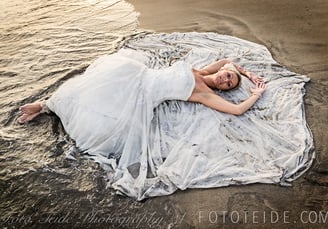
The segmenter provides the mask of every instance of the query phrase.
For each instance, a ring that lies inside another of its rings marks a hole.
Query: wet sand
[[[287,1],[223,0],[219,1],[173,0],[160,1],[144,0],[129,0],[140,13],[140,31],[146,29],[158,32],[171,32],[208,31],[231,35],[265,45],[272,53],[275,59],[290,70],[310,76],[311,80],[306,87],[305,106],[308,123],[313,133],[317,157],[311,169],[290,187],[282,187],[275,185],[258,184],[209,189],[180,191],[168,196],[147,199],[143,202],[137,202],[130,198],[115,195],[113,190],[106,188],[105,174],[93,161],[82,159],[76,154],[77,160],[69,160],[65,155],[71,145],[60,125],[58,118],[51,116],[43,116],[24,126],[20,126],[15,122],[18,115],[17,107],[22,104],[47,97],[61,82],[82,72],[85,68],[97,55],[114,51],[115,46],[123,37],[108,33],[112,28],[125,28],[123,19],[109,27],[102,25],[91,23],[91,27],[97,28],[97,32],[90,35],[83,30],[71,30],[76,19],[66,20],[68,34],[57,29],[66,27],[44,23],[46,44],[27,29],[23,31],[22,46],[15,47],[15,30],[8,31],[9,49],[14,53],[19,50],[13,71],[2,77],[0,92],[2,96],[0,120],[3,125],[0,132],[0,159],[2,172],[0,182],[0,226],[11,228],[205,228],[326,228],[328,224],[328,186],[327,111],[328,37],[327,25],[328,5],[327,0],[303,1],[291,0]],[[61,22],[58,18],[44,17],[43,11],[48,7],[43,7],[32,11],[31,24],[15,12],[13,18],[22,20],[22,28],[33,28],[35,21],[34,13],[40,13],[40,18],[54,23]],[[85,14],[99,15],[88,10],[77,18],[84,18]],[[114,15],[121,19],[122,11]],[[53,28],[53,37],[49,32],[49,27]],[[78,45],[71,48],[72,40]],[[29,57],[36,57],[38,64],[34,66],[35,59]],[[49,61],[45,60],[44,56],[51,57]],[[134,32],[134,21],[130,26]],[[84,1],[91,4],[97,1]],[[6,53],[5,59],[12,54]],[[111,14],[104,10],[103,14]],[[14,22],[2,20],[7,23]]]
[[[281,187],[277,185],[258,184],[243,186],[235,186],[205,190],[189,190],[176,193],[171,196],[156,199],[167,199],[180,213],[181,220],[176,224],[177,228],[309,228],[326,228],[328,221],[327,215],[328,209],[328,177],[328,146],[327,142],[328,116],[327,98],[328,54],[328,2],[323,0],[307,1],[257,1],[253,0],[239,1],[224,0],[220,1],[211,0],[203,1],[190,0],[186,1],[180,0],[154,1],[150,0],[129,0],[141,14],[139,18],[140,28],[160,32],[188,32],[192,31],[203,32],[208,31],[231,35],[265,45],[277,61],[291,70],[309,76],[312,81],[306,85],[307,93],[305,97],[306,118],[314,137],[316,154],[316,159],[311,169],[290,187]],[[161,209],[160,203],[154,199],[151,203]],[[166,221],[173,221],[170,217]]]

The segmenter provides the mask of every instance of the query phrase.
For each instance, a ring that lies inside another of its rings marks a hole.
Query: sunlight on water
[[[0,130],[1,138],[0,173],[4,177],[11,177],[29,171],[38,164],[42,165],[49,160],[47,156],[43,154],[46,146],[50,147],[52,134],[47,128],[43,135],[33,133],[33,127],[24,132],[24,127],[17,125],[15,119],[17,107],[26,101],[31,101],[47,97],[58,85],[60,79],[72,76],[72,72],[79,73],[96,58],[101,55],[108,54],[114,51],[116,46],[124,37],[136,32],[137,26],[137,15],[132,5],[120,0],[54,0],[44,1],[34,0],[28,1],[20,0],[6,1],[0,3],[1,8],[0,23],[1,32],[0,37],[0,73],[1,77],[0,88],[0,109],[0,121],[6,126]]]
[[[19,114],[18,107],[23,104],[48,97],[59,85],[63,81],[80,73],[96,58],[102,55],[112,53],[124,37],[136,33],[138,24],[137,18],[138,14],[130,4],[120,0],[49,0],[45,1],[37,0],[0,0],[0,9],[0,121],[1,125],[0,134],[0,192],[1,202],[0,207],[1,217],[22,214],[21,206],[36,206],[43,203],[42,199],[48,199],[44,207],[48,208],[50,203],[57,203],[59,208],[67,202],[56,199],[56,191],[74,190],[72,195],[79,199],[75,193],[88,191],[97,187],[105,190],[102,185],[103,179],[101,170],[95,169],[97,165],[91,162],[67,162],[64,152],[69,149],[69,145],[56,118],[47,116],[41,117],[33,123],[22,126],[18,125],[16,121]],[[14,190],[15,198],[11,195]]]

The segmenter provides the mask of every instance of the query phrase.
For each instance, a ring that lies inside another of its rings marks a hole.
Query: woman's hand
[[[246,70],[242,67],[234,63],[233,63],[235,67],[236,67],[239,72],[240,73],[244,75],[255,84],[259,83],[260,82],[264,82],[263,77],[259,76],[252,72]]]
[[[263,83],[264,82],[263,77],[257,75],[251,72],[248,72],[248,76],[251,81],[255,84],[259,83]]]
[[[250,92],[255,95],[258,95],[260,97],[263,93],[266,90],[267,86],[264,82],[260,81],[262,82],[258,82],[257,81],[256,86],[255,88],[250,88]]]

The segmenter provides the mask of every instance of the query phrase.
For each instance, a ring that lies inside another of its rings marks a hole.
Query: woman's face
[[[216,73],[215,83],[218,90],[219,89],[225,91],[230,90],[234,88],[238,85],[239,81],[239,79],[236,73],[232,71],[225,70],[221,70]]]

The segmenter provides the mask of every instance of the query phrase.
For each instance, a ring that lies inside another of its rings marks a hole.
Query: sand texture
[[[196,0],[182,1],[170,0],[164,1],[138,0],[129,0],[141,14],[139,18],[141,28],[153,30],[160,32],[189,31],[211,31],[235,36],[265,45],[271,52],[275,60],[291,70],[309,76],[311,80],[306,87],[305,105],[307,120],[314,137],[317,157],[313,166],[305,175],[295,182],[292,187],[286,188],[270,185],[251,185],[240,187],[232,187],[209,190],[192,190],[176,194],[169,198],[185,215],[180,228],[289,228],[292,224],[292,228],[326,228],[328,221],[319,220],[321,211],[325,217],[328,209],[328,176],[328,146],[327,142],[328,116],[327,100],[328,70],[327,62],[328,58],[328,2],[323,0],[310,1],[258,1],[254,0],[238,1],[221,0],[195,1]],[[282,216],[277,223],[270,223],[270,217],[264,222],[263,211],[278,211],[280,216],[286,215],[290,216],[285,221]],[[249,211],[247,224],[242,222],[245,217],[240,216],[240,224],[234,222],[227,216],[237,217],[230,213],[234,211]],[[250,215],[259,210],[259,224],[254,224],[254,220]],[[226,215],[229,222],[222,223]],[[310,211],[316,212],[309,216]]]
[[[38,1],[13,0],[0,2],[0,75],[0,108],[0,228],[194,228],[201,229],[224,228],[328,228],[328,143],[327,139],[328,119],[327,97],[328,93],[328,25],[328,0],[305,1],[301,0],[203,0],[128,0],[131,5],[121,0],[60,0]],[[115,52],[125,39],[145,30],[160,32],[215,32],[234,36],[264,45],[269,49],[275,60],[293,72],[310,77],[311,81],[306,84],[305,107],[307,121],[313,134],[316,156],[313,166],[290,187],[282,187],[278,185],[257,184],[208,189],[191,189],[177,192],[170,196],[151,198],[141,202],[115,194],[113,190],[106,188],[106,173],[93,161],[81,158],[72,146],[73,142],[66,135],[57,117],[53,115],[43,115],[27,125],[17,125],[18,109],[21,104],[48,98],[62,82],[81,73],[98,56]],[[133,7],[140,13],[139,24]]]

